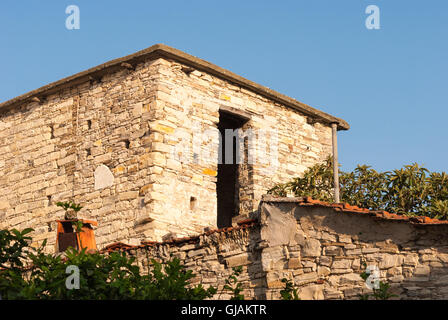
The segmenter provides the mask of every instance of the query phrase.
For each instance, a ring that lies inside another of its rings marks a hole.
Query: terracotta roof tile
[[[364,214],[370,216],[380,219],[401,221],[421,225],[439,225],[448,224],[448,220],[440,220],[424,216],[416,217],[411,217],[399,214],[392,213],[382,210],[371,210],[348,204],[349,203],[332,203],[316,200],[310,197],[298,198],[277,198],[272,196],[263,197],[263,202],[291,202],[296,203],[300,206],[309,206],[324,207],[331,208],[337,212]],[[257,224],[259,222],[254,219],[244,219],[246,220],[239,221],[235,227],[228,227],[217,229],[209,230],[199,235],[187,237],[170,239],[170,240],[160,242],[152,241],[142,241],[140,246],[134,246],[118,242],[109,245],[102,249],[100,252],[126,251],[138,248],[146,248],[161,245],[177,245],[185,243],[194,243],[198,242],[201,236],[208,236],[215,233],[228,233],[237,230],[249,228]]]
[[[369,215],[378,218],[388,220],[392,220],[405,221],[412,224],[429,225],[437,225],[448,224],[448,220],[441,220],[428,217],[427,216],[411,217],[400,214],[391,213],[383,210],[371,210],[348,204],[349,203],[331,203],[313,199],[310,197],[296,198],[276,197],[268,195],[269,196],[264,196],[262,201],[267,202],[288,202],[288,198],[290,202],[296,203],[300,206],[312,206],[333,208],[336,212],[356,213],[360,213]]]
[[[116,251],[128,251],[134,249],[141,248],[145,248],[152,247],[160,245],[177,245],[185,243],[195,243],[199,241],[200,237],[205,235],[208,236],[214,233],[228,233],[233,231],[246,229],[251,227],[257,224],[257,220],[253,219],[246,219],[237,223],[238,226],[234,227],[228,227],[217,229],[210,230],[198,235],[180,238],[176,238],[160,242],[154,241],[141,241],[141,244],[136,246],[125,244],[121,242],[116,242],[112,244],[108,245],[101,250],[100,249],[100,253],[108,253]]]

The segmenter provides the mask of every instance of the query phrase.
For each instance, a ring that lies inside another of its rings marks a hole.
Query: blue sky
[[[349,122],[351,130],[339,132],[339,155],[343,170],[351,170],[359,163],[368,164],[379,170],[391,170],[416,161],[435,171],[448,171],[447,92],[448,58],[448,2],[444,0],[421,1],[381,0],[245,1],[107,1],[78,0],[62,1],[4,1],[0,2],[0,85],[0,101],[6,101],[16,96],[112,59],[129,54],[157,43],[164,43],[209,61]],[[366,7],[372,4],[380,8],[381,30],[369,30],[365,27]],[[67,30],[65,8],[73,3],[80,8],[81,26],[80,30]]]

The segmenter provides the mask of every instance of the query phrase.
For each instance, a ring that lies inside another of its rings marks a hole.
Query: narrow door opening
[[[237,138],[237,129],[240,129],[248,119],[242,117],[226,111],[219,111],[220,118],[218,126],[220,134],[219,150],[220,154],[218,166],[217,183],[217,224],[218,228],[228,227],[232,225],[232,217],[238,215],[239,205],[239,184],[238,180],[239,166],[237,161],[239,149]]]

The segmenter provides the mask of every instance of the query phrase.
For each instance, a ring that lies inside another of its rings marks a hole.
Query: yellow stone
[[[100,147],[102,144],[102,140],[101,139],[94,142],[95,147],[96,146]]]
[[[125,167],[121,165],[118,166],[113,169],[114,174],[115,173],[123,173],[125,171]]]
[[[217,176],[217,171],[212,169],[206,168],[204,169],[203,169],[202,173],[208,175],[213,176]]]
[[[221,94],[220,97],[220,99],[228,101],[232,100],[231,99],[230,97],[224,94]]]
[[[285,144],[294,144],[294,139],[293,139],[289,137],[284,137],[280,140]]]
[[[139,164],[142,166],[149,164],[148,159],[149,161],[150,155],[151,154],[147,153],[142,155],[141,155],[138,160]]]
[[[164,132],[162,133],[172,134],[175,130],[175,129],[170,127],[159,124],[156,124],[153,129],[155,131]]]

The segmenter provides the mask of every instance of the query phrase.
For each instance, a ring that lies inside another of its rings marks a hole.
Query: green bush
[[[281,280],[284,284],[285,282],[285,288],[283,288],[280,292],[280,293],[282,300],[300,300],[297,290],[294,286],[292,282],[286,278],[284,278]]]
[[[378,172],[366,165],[359,165],[351,172],[340,172],[340,197],[342,202],[373,210],[384,210],[394,213],[416,216],[423,215],[440,219],[448,219],[448,177],[446,173],[429,172],[429,170],[416,164],[411,164],[397,170],[382,172]],[[297,177],[286,183],[274,186],[268,193],[280,196],[285,196],[291,192],[296,196],[309,196],[315,199],[328,202],[333,202],[333,188],[334,184],[332,162],[329,157],[324,163],[314,165],[306,170],[302,177]]]
[[[216,292],[216,288],[212,287],[205,289],[202,285],[190,286],[189,281],[196,276],[181,264],[179,259],[174,258],[164,264],[151,260],[152,267],[146,274],[142,274],[141,270],[135,263],[135,258],[127,256],[125,252],[114,252],[108,255],[97,253],[86,253],[85,248],[79,252],[70,247],[65,253],[65,257],[57,254],[47,254],[43,252],[45,244],[36,249],[29,246],[31,239],[27,234],[33,229],[27,229],[21,232],[14,230],[0,230],[0,294],[2,299],[121,299],[137,299],[166,300],[179,299],[200,300],[212,297]],[[79,289],[67,289],[66,282],[69,276],[66,272],[68,266],[76,266],[79,270]],[[24,262],[30,262],[27,267]]]
[[[221,293],[221,295],[223,291],[227,291],[232,293],[232,298],[231,296],[230,300],[244,300],[244,295],[240,292],[242,292],[242,286],[241,282],[239,282],[237,277],[241,275],[242,271],[243,271],[242,266],[232,267],[232,275],[231,273],[227,279],[226,278],[225,284]]]

